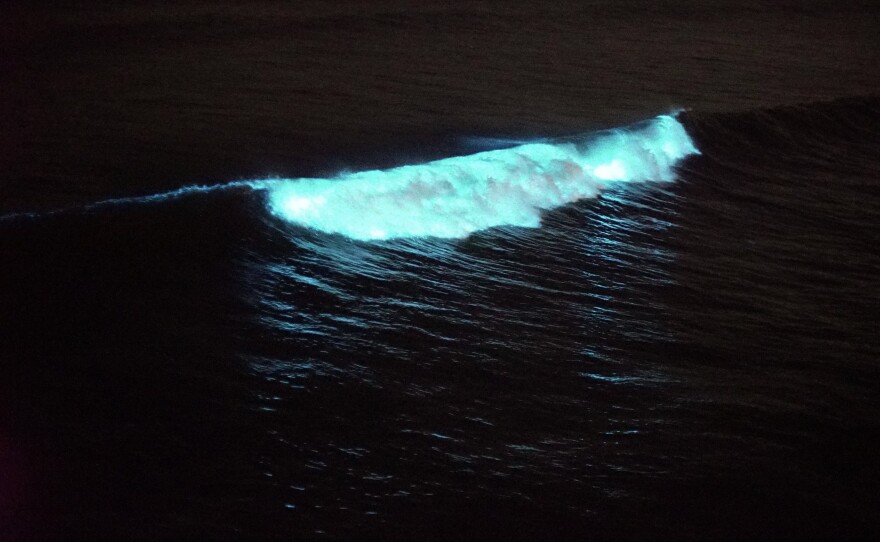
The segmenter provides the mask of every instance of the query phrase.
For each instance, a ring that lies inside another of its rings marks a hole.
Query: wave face
[[[544,156],[528,145],[414,167],[427,187],[459,163],[471,173],[530,157],[532,172],[547,171],[553,155],[595,166],[579,180],[556,173],[552,184],[607,185],[601,197],[542,213],[541,228],[494,228],[458,241],[432,237],[366,243],[292,224],[268,212],[271,196],[315,197],[330,189],[324,209],[371,221],[399,211],[401,191],[370,195],[367,178],[405,184],[395,169],[322,181],[256,180],[126,197],[0,223],[0,540],[64,540],[66,533],[108,528],[105,539],[138,538],[144,524],[155,525],[160,540],[225,539],[243,531],[260,540],[438,539],[463,540],[629,540],[648,533],[661,540],[750,539],[758,529],[779,540],[853,539],[877,540],[880,476],[872,443],[880,440],[880,348],[875,315],[880,304],[880,97],[718,113],[694,110],[620,130],[546,142]],[[666,169],[654,165],[648,148],[680,135],[679,121],[701,153]],[[632,178],[676,178],[676,182],[616,183],[598,178],[614,159]],[[10,538],[6,519],[45,527],[47,533]],[[552,205],[536,187],[529,204]]]
[[[673,115],[663,115],[630,127],[547,143],[532,143],[465,156],[442,159],[425,164],[347,174],[334,178],[286,179],[266,182],[264,186],[269,192],[268,206],[274,215],[303,226],[360,240],[427,237],[462,238],[476,231],[498,226],[538,227],[541,221],[541,211],[586,198],[596,197],[609,182],[670,181],[675,178],[674,166],[684,157],[698,152],[684,128]]]

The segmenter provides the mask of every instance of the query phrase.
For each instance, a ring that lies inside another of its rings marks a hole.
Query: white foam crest
[[[480,230],[503,225],[534,227],[540,226],[541,211],[586,198],[596,197],[608,182],[670,181],[675,178],[674,166],[681,158],[698,152],[682,125],[672,116],[664,115],[635,126],[555,143],[534,143],[434,161],[425,164],[347,174],[334,178],[281,179],[263,184],[269,192],[268,204],[272,213],[281,218],[311,228],[363,240],[422,237],[460,238]]]

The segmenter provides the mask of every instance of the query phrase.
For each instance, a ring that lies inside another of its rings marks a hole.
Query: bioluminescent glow
[[[675,179],[674,166],[679,160],[698,151],[683,127],[674,116],[664,115],[631,127],[552,142],[543,141],[434,161],[425,164],[347,174],[334,178],[284,179],[266,182],[262,187],[269,191],[268,204],[271,212],[280,218],[321,231],[341,234],[359,240],[423,237],[460,238],[480,230],[503,225],[534,227],[540,226],[541,211],[586,198],[596,197],[609,182],[670,181]]]
[[[424,164],[346,174],[330,178],[267,179],[198,186],[187,186],[159,194],[109,199],[78,207],[37,213],[14,213],[0,216],[0,222],[22,218],[37,218],[67,211],[88,211],[116,205],[155,203],[196,194],[238,188],[267,191],[268,209],[277,217],[310,228],[362,240],[429,237],[462,238],[474,232],[497,226],[539,227],[542,211],[586,198],[596,197],[609,182],[670,181],[675,179],[674,167],[683,157],[699,153],[684,128],[673,115],[664,115],[629,127],[555,140],[543,139],[528,143],[510,140],[476,140],[475,144],[492,146],[509,143],[516,146],[438,160]]]
[[[189,185],[165,192],[138,196],[128,196],[102,200],[84,205],[74,207],[62,208],[40,212],[25,212],[0,215],[0,222],[21,219],[37,219],[67,212],[87,212],[109,207],[124,205],[136,205],[156,203],[192,195],[239,188],[258,190],[265,188],[266,181],[237,181],[227,183],[211,185]]]

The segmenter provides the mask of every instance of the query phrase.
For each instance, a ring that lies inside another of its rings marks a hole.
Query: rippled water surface
[[[336,2],[162,5],[144,2],[43,9],[29,5],[9,7],[9,30],[0,38],[4,121],[0,133],[0,540],[252,540],[613,540],[874,539],[880,474],[872,443],[880,441],[878,339],[880,190],[877,9],[866,3],[567,3],[554,7],[486,1],[470,5]]]

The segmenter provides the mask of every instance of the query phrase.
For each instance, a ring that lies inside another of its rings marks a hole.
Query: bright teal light
[[[556,141],[545,140],[459,157],[446,158],[425,164],[346,174],[331,178],[272,179],[236,182],[205,186],[188,186],[160,194],[120,198],[101,201],[80,208],[86,210],[116,205],[159,202],[194,194],[237,188],[268,191],[268,209],[277,217],[311,228],[363,240],[430,237],[461,238],[477,231],[497,226],[539,227],[541,211],[595,196],[610,182],[670,181],[675,179],[674,165],[682,158],[699,152],[680,123],[672,115],[663,115],[630,127]],[[0,221],[26,217],[35,218],[64,210],[46,212],[0,215]]]
[[[312,178],[269,181],[262,186],[269,191],[268,205],[272,213],[281,218],[311,228],[363,240],[421,237],[462,238],[473,232],[496,226],[509,225],[527,227],[539,227],[541,211],[585,198],[596,197],[608,182],[671,181],[675,176],[673,167],[681,159],[698,151],[680,123],[672,116],[661,116],[636,126],[554,143],[541,142],[439,160],[425,164],[347,174],[331,179]]]

